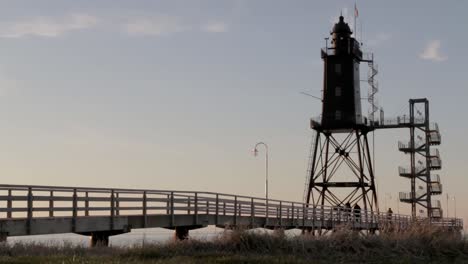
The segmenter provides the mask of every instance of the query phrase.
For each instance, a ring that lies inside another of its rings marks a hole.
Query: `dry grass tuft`
[[[227,232],[218,238],[208,241],[200,241],[192,239],[184,241],[174,241],[169,243],[151,244],[130,248],[86,248],[67,245],[60,247],[50,247],[38,244],[24,244],[4,245],[0,246],[0,262],[25,259],[29,260],[39,258],[37,262],[58,263],[99,263],[103,261],[113,263],[261,263],[425,263],[468,263],[468,244],[459,234],[425,224],[417,224],[404,231],[383,232],[378,235],[363,235],[344,226],[329,234],[322,236],[305,235],[289,237],[282,232],[276,232],[272,234],[265,232],[239,231]]]

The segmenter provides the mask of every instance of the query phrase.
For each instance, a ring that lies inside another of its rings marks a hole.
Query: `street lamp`
[[[454,204],[454,212],[455,216],[454,214],[455,218],[457,218],[456,205],[456,198],[454,194],[453,198]]]
[[[267,144],[263,143],[264,142],[260,142],[256,144],[253,151],[254,156],[257,156],[259,151],[258,152],[258,147],[261,145],[265,147],[266,152],[265,159],[265,165],[266,163],[265,171],[266,175],[265,176],[265,195],[267,203],[268,201],[268,148]]]

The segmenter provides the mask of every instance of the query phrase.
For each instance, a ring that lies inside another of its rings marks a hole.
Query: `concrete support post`
[[[175,230],[175,240],[180,240],[180,241],[188,239],[189,235],[189,229],[186,227],[176,227]]]
[[[7,233],[0,233],[0,244],[6,243],[7,241]]]
[[[110,234],[107,232],[95,232],[97,233],[92,233],[91,236],[90,246],[93,247],[108,247],[109,245],[109,238]]]

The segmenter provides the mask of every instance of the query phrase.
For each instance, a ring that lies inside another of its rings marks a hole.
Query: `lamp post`
[[[446,197],[447,208],[446,217],[449,218],[449,195],[447,192]]]
[[[452,198],[454,202],[454,217],[457,218],[456,203],[456,199],[455,194]]]
[[[266,207],[266,223],[268,223],[268,191],[269,193],[268,188],[268,145],[262,142],[258,142],[255,146],[253,152],[255,157],[256,155],[257,157],[259,150],[258,152],[258,147],[261,145],[265,147],[266,152],[265,159],[265,189]]]

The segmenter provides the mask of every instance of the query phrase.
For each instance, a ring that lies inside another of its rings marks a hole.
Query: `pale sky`
[[[309,118],[320,114],[320,102],[299,93],[303,91],[320,96],[323,73],[320,50],[340,12],[350,19],[354,1],[292,1],[248,0],[216,1],[71,0],[13,1],[2,0],[0,11],[0,125],[0,175],[4,184],[31,184],[191,190],[220,192],[257,196],[264,196],[264,166],[262,154],[257,159],[249,152],[258,141],[266,141],[270,148],[270,198],[302,201],[311,136]],[[380,71],[377,77],[380,84],[379,101],[388,117],[407,113],[408,98],[426,97],[430,100],[432,121],[439,122],[443,143],[440,148],[444,168],[440,173],[445,193],[440,197],[445,208],[447,192],[457,198],[457,215],[468,219],[467,201],[468,127],[465,119],[468,96],[466,69],[468,35],[466,33],[468,2],[464,1],[358,1],[358,29],[367,50],[373,51]],[[382,206],[387,192],[390,205],[395,208],[398,191],[409,191],[409,181],[398,176],[397,166],[407,164],[407,157],[397,151],[397,140],[408,140],[409,131],[377,131],[376,136],[377,178]],[[400,204],[400,212],[409,213],[409,205]],[[454,215],[453,202],[450,202],[450,215]],[[367,94],[367,86],[362,86],[362,94]],[[363,64],[362,77],[368,71]]]

